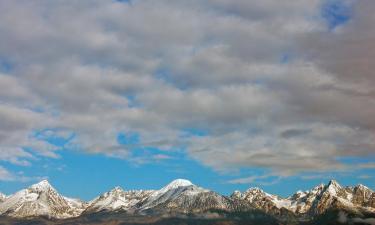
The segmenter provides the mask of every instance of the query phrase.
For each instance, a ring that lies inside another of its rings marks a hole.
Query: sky
[[[126,189],[158,189],[175,178],[186,178],[196,184],[224,194],[257,186],[271,193],[287,196],[298,190],[305,190],[335,178],[343,185],[363,184],[375,190],[375,62],[375,28],[375,0],[295,0],[290,1],[268,0],[121,0],[55,0],[0,0],[0,191],[9,194],[46,178],[63,194],[88,200],[116,186]]]

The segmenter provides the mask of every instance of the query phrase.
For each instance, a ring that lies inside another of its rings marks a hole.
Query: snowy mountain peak
[[[120,193],[125,191],[120,187],[118,186],[114,187],[110,192],[113,192],[111,193],[116,192],[120,192]]]
[[[254,194],[261,194],[265,192],[261,189],[257,187],[252,187],[250,188],[247,190],[246,190],[244,194],[251,194],[249,193]]]
[[[175,206],[179,205],[183,205],[193,199],[195,201],[198,196],[205,194],[209,194],[210,191],[206,189],[197,186],[188,180],[182,179],[176,179],[164,187],[159,190],[152,192],[148,198],[144,201],[142,203],[141,209],[144,210],[159,206],[165,204],[170,204]]]
[[[328,184],[328,186],[332,186],[336,187],[341,188],[340,184],[335,180],[330,180]]]
[[[356,186],[356,188],[364,190],[370,190],[371,192],[371,189],[364,185],[360,184]]]
[[[90,211],[112,210],[113,210],[125,207],[128,205],[125,193],[120,187],[115,187],[115,188],[103,194],[95,199],[89,203],[90,207],[87,209]]]
[[[325,184],[321,183],[321,184],[308,191],[307,192],[311,194],[316,194],[321,192],[326,186]]]
[[[49,184],[48,180],[43,180],[38,183],[31,185],[29,188],[39,191],[45,191],[51,189],[53,189],[54,191],[54,189],[50,183]]]
[[[165,187],[165,188],[172,189],[178,188],[181,187],[190,186],[194,184],[190,181],[185,179],[176,179],[171,182],[166,186]]]
[[[330,193],[331,195],[336,196],[337,196],[339,192],[340,192],[342,188],[338,182],[334,180],[330,180],[327,186],[326,187],[326,191]]]
[[[238,190],[236,190],[231,194],[231,198],[240,199],[242,197],[242,193]]]
[[[130,211],[135,209],[134,207],[141,201],[148,197],[153,191],[124,191],[121,187],[116,187],[110,191],[105,193],[91,201],[86,209],[86,212],[112,211],[117,210],[126,211]]]
[[[193,185],[190,180],[181,179],[177,179],[173,181],[166,186],[168,186],[173,187],[171,186],[176,187],[181,187]]]
[[[78,216],[82,212],[84,207],[85,207],[83,202],[74,199],[70,199],[65,197],[61,195],[51,186],[47,180],[44,180],[27,188],[19,191],[12,195],[6,198],[0,205],[0,214],[1,214],[13,217],[23,217],[46,216],[54,218],[68,218]]]

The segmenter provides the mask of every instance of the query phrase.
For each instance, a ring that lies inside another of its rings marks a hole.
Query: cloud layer
[[[139,156],[136,151],[143,147],[152,147],[160,149],[156,156],[166,158],[169,152],[182,148],[193,158],[219,171],[246,168],[261,168],[270,170],[273,175],[286,176],[303,172],[344,170],[349,167],[338,159],[345,157],[373,157],[375,146],[375,103],[374,50],[373,42],[375,33],[371,28],[375,21],[373,14],[375,4],[370,0],[354,2],[345,1],[352,9],[349,21],[332,29],[322,15],[322,6],[333,1],[309,0],[283,2],[273,1],[238,0],[230,3],[221,0],[199,1],[137,0],[126,3],[114,1],[43,1],[3,0],[0,4],[0,160],[26,166],[37,157],[58,157],[61,147],[49,143],[50,138],[65,139],[67,148],[139,161],[156,159]],[[119,143],[118,134],[138,134],[139,138],[135,143]],[[2,177],[7,177],[6,170],[2,169]]]

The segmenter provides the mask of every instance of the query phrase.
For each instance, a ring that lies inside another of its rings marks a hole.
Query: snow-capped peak
[[[31,185],[29,188],[39,191],[45,191],[51,189],[53,189],[54,191],[54,189],[50,183],[49,184],[48,180],[43,180],[38,183]]]
[[[154,196],[161,195],[171,190],[180,188],[185,187],[191,186],[195,185],[190,181],[185,179],[178,179],[174,180],[167,185],[160,189],[161,190],[155,191],[152,195]]]
[[[174,180],[164,187],[163,189],[168,189],[166,190],[175,189],[180,187],[184,187],[193,185],[194,184],[190,181],[185,179],[177,179],[175,180]]]
[[[368,187],[364,185],[360,184],[359,183],[356,187],[360,189],[366,190],[370,190],[370,191],[372,190]]]
[[[192,182],[188,181],[190,180],[182,179],[177,179],[175,180],[174,180],[164,187],[159,190],[154,192],[151,196],[155,198],[157,198],[159,196],[163,195],[163,194],[175,189],[184,188],[184,187],[193,186]]]
[[[128,205],[128,200],[127,200],[125,191],[121,188],[117,186],[113,189],[103,194],[89,203],[90,205],[89,210],[94,210],[98,211],[103,210],[113,210],[125,207],[129,206]]]
[[[47,180],[42,180],[42,181],[31,186],[25,189],[21,190],[10,196],[5,199],[0,206],[0,214],[4,214],[8,216],[17,217],[42,216],[46,216],[56,218],[68,218],[78,216],[82,212],[84,205],[82,202],[72,199],[67,198],[61,195],[51,186]]]
[[[331,195],[336,196],[340,190],[341,188],[342,190],[342,188],[338,182],[334,180],[330,180],[326,188],[326,189]]]
[[[208,192],[208,190],[199,187],[195,185],[190,181],[185,179],[177,179],[170,182],[170,183],[159,190],[152,192],[150,195],[142,205],[142,209],[147,209],[168,201],[173,200],[177,198],[182,195],[195,195],[199,193],[206,192]]]
[[[148,197],[153,191],[141,191],[143,190],[135,191],[125,191],[120,187],[115,187],[115,188],[101,195],[90,202],[88,208],[87,206],[86,212],[112,211],[117,210],[127,211],[131,211],[135,209],[134,207],[141,201]]]
[[[261,193],[265,192],[261,189],[257,187],[252,187],[248,189],[247,188],[246,193],[251,193],[249,192],[254,193],[256,192],[259,193],[257,192]]]
[[[239,199],[242,197],[242,193],[238,190],[235,190],[231,195],[232,198]]]
[[[255,196],[265,196],[269,195],[269,196],[271,195],[265,192],[261,189],[257,187],[252,187],[248,189],[243,193],[243,196],[249,198],[253,198]],[[249,196],[254,196],[252,197]]]
[[[341,188],[340,184],[335,180],[330,180],[328,184],[328,186],[332,186],[336,187]]]
[[[117,186],[113,188],[110,192],[114,193],[118,192],[116,193],[120,192],[124,192],[124,191],[121,187]]]

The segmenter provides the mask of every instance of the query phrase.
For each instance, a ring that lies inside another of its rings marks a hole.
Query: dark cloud
[[[301,129],[303,130],[293,129],[288,129],[290,130],[286,130],[281,133],[281,137],[286,138],[290,138],[297,137],[302,135],[306,135],[310,133],[311,131],[312,130],[308,130],[304,129],[306,130]]]

